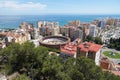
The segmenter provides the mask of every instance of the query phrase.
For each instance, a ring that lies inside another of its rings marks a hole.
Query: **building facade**
[[[92,24],[89,26],[89,35],[92,37],[96,37],[97,35],[97,26]]]
[[[100,56],[101,52],[102,45],[99,45],[92,42],[85,42],[81,44],[77,47],[77,57],[81,57],[84,56],[94,60],[97,66],[98,65],[99,65]]]
[[[42,21],[44,22],[38,21],[38,27],[39,35],[45,36],[49,36],[53,35],[51,36],[58,35],[60,33],[59,24],[58,22],[50,22]]]

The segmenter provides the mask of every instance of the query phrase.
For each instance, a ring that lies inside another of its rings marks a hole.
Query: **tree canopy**
[[[21,75],[16,77],[12,80],[31,80],[24,74]]]
[[[18,72],[19,72],[21,76],[17,77],[14,79],[12,80],[27,80],[27,78],[29,78],[33,80],[109,80],[109,78],[113,79],[114,80],[120,80],[120,78],[109,73],[104,73],[100,67],[96,66],[93,60],[89,59],[84,57],[75,59],[73,58],[69,58],[66,60],[63,59],[63,58],[53,55],[48,55],[48,52],[54,50],[52,51],[60,52],[57,50],[45,47],[39,46],[41,47],[35,47],[33,43],[29,42],[23,43],[25,44],[20,45],[16,43],[14,43],[5,48],[0,51],[0,56],[2,57],[6,56],[8,58],[3,59],[0,63],[0,64],[4,65],[4,68],[1,68],[0,71],[6,74],[7,75],[9,75],[17,71]]]
[[[103,43],[100,37],[92,37],[88,35],[84,41],[92,41],[96,43],[97,44],[103,44]]]
[[[110,41],[110,43],[108,45],[109,48],[114,48],[112,49],[120,50],[120,38],[116,39],[111,38]]]

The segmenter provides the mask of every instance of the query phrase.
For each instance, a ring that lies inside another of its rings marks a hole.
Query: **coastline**
[[[67,14],[62,15],[58,14],[56,15],[50,14],[52,15],[0,15],[0,29],[5,29],[9,28],[11,29],[15,29],[19,28],[19,26],[23,21],[24,23],[24,21],[29,23],[33,23],[36,28],[37,24],[37,21],[48,21],[52,22],[56,21],[54,22],[59,22],[60,27],[61,26],[64,26],[66,24],[70,21],[75,20],[80,20],[82,22],[91,22],[95,20],[96,19],[104,19],[108,17],[113,18],[120,18],[120,15],[119,14],[115,15],[111,14],[112,15],[105,15],[107,14],[103,15],[83,15],[82,14],[80,15],[75,14],[77,15],[72,14],[70,15],[71,14],[65,15]]]

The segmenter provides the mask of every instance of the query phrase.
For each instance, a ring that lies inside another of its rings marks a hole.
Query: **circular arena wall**
[[[60,46],[63,46],[70,42],[70,38],[63,36],[49,36],[42,38],[40,41],[40,45],[47,47],[53,48],[60,49]]]

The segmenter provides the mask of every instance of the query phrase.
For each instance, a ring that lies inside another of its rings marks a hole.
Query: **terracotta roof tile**
[[[61,52],[63,52],[67,54],[73,55],[76,54],[77,46],[70,43],[68,44],[64,45],[66,46],[61,47]]]
[[[96,53],[102,46],[103,45],[99,45],[91,42],[85,42],[81,44],[77,47],[79,47],[81,51],[85,52],[89,52],[90,51]]]

